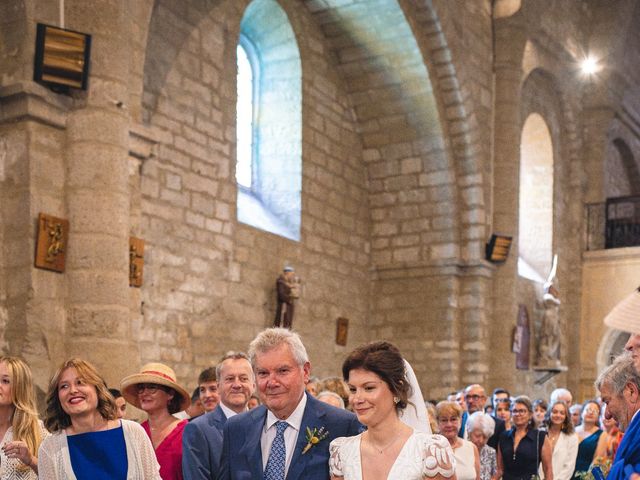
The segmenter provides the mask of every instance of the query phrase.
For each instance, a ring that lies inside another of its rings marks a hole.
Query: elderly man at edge
[[[305,385],[308,381],[311,367],[306,350],[299,336],[285,328],[271,328],[260,333],[249,345],[249,354],[254,370],[259,393],[263,404],[250,411],[230,418],[224,426],[221,468],[218,479],[225,480],[272,478],[285,478],[289,480],[325,480],[329,478],[329,445],[334,438],[357,435],[362,427],[353,413],[339,409],[319,401],[305,391]],[[309,431],[316,440],[311,442]]]
[[[209,480],[218,474],[222,449],[223,436],[223,427],[229,417],[248,411],[247,405],[255,389],[255,384],[253,370],[246,354],[239,352],[228,352],[216,366],[217,390],[220,395],[220,401],[215,409],[195,419],[186,425],[183,435],[183,446],[182,469],[185,480]]]
[[[608,475],[608,480],[622,480],[630,477],[632,473],[640,471],[640,416],[638,412],[640,408],[640,375],[634,365],[634,361],[629,355],[622,355],[601,373],[595,383],[607,408],[606,415],[617,420],[620,428],[625,434],[620,444],[615,458]]]

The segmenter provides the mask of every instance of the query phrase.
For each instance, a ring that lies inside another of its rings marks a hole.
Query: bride
[[[331,442],[329,466],[332,480],[421,480],[427,478],[455,480],[455,459],[449,443],[444,437],[417,431],[405,424],[400,418],[400,414],[408,405],[408,399],[412,389],[406,377],[405,364],[398,349],[388,342],[378,341],[361,346],[352,352],[343,363],[342,373],[349,386],[351,404],[361,423],[367,426],[367,431],[355,437],[340,437]]]

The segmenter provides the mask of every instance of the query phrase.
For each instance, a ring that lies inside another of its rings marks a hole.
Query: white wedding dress
[[[449,442],[443,436],[414,431],[401,450],[388,475],[388,480],[421,480],[426,477],[433,477],[439,474],[449,478],[455,473],[455,459]],[[360,453],[360,446],[362,434],[351,437],[338,437],[330,443],[330,451],[329,468],[332,476],[341,477],[345,480],[362,480],[362,469]]]

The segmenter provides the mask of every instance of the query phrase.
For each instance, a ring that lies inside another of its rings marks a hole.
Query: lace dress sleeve
[[[58,479],[55,466],[55,460],[52,451],[55,444],[55,439],[58,437],[50,435],[41,443],[38,453],[38,470],[39,478],[54,480]]]
[[[331,442],[329,449],[330,454],[329,461],[329,465],[330,475],[333,476],[340,477],[344,476],[343,469],[343,454],[342,447],[347,438],[345,437],[338,437]]]
[[[423,441],[422,450],[423,454],[422,461],[422,472],[423,476],[431,478],[439,474],[447,478],[451,478],[455,472],[455,458],[451,447],[447,439],[440,435],[425,435]]]

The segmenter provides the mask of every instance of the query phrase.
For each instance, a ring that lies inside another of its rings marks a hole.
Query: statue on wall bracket
[[[300,278],[295,274],[295,270],[290,266],[285,266],[282,273],[278,277],[276,281],[277,308],[274,323],[274,327],[281,327],[291,329],[292,327],[295,309],[295,302],[300,296]]]
[[[536,341],[536,351],[537,355],[536,364],[536,370],[563,370],[560,359],[561,349],[562,329],[560,313],[560,301],[556,275],[558,263],[558,256],[554,254],[551,270],[544,285],[542,298],[543,314]]]

